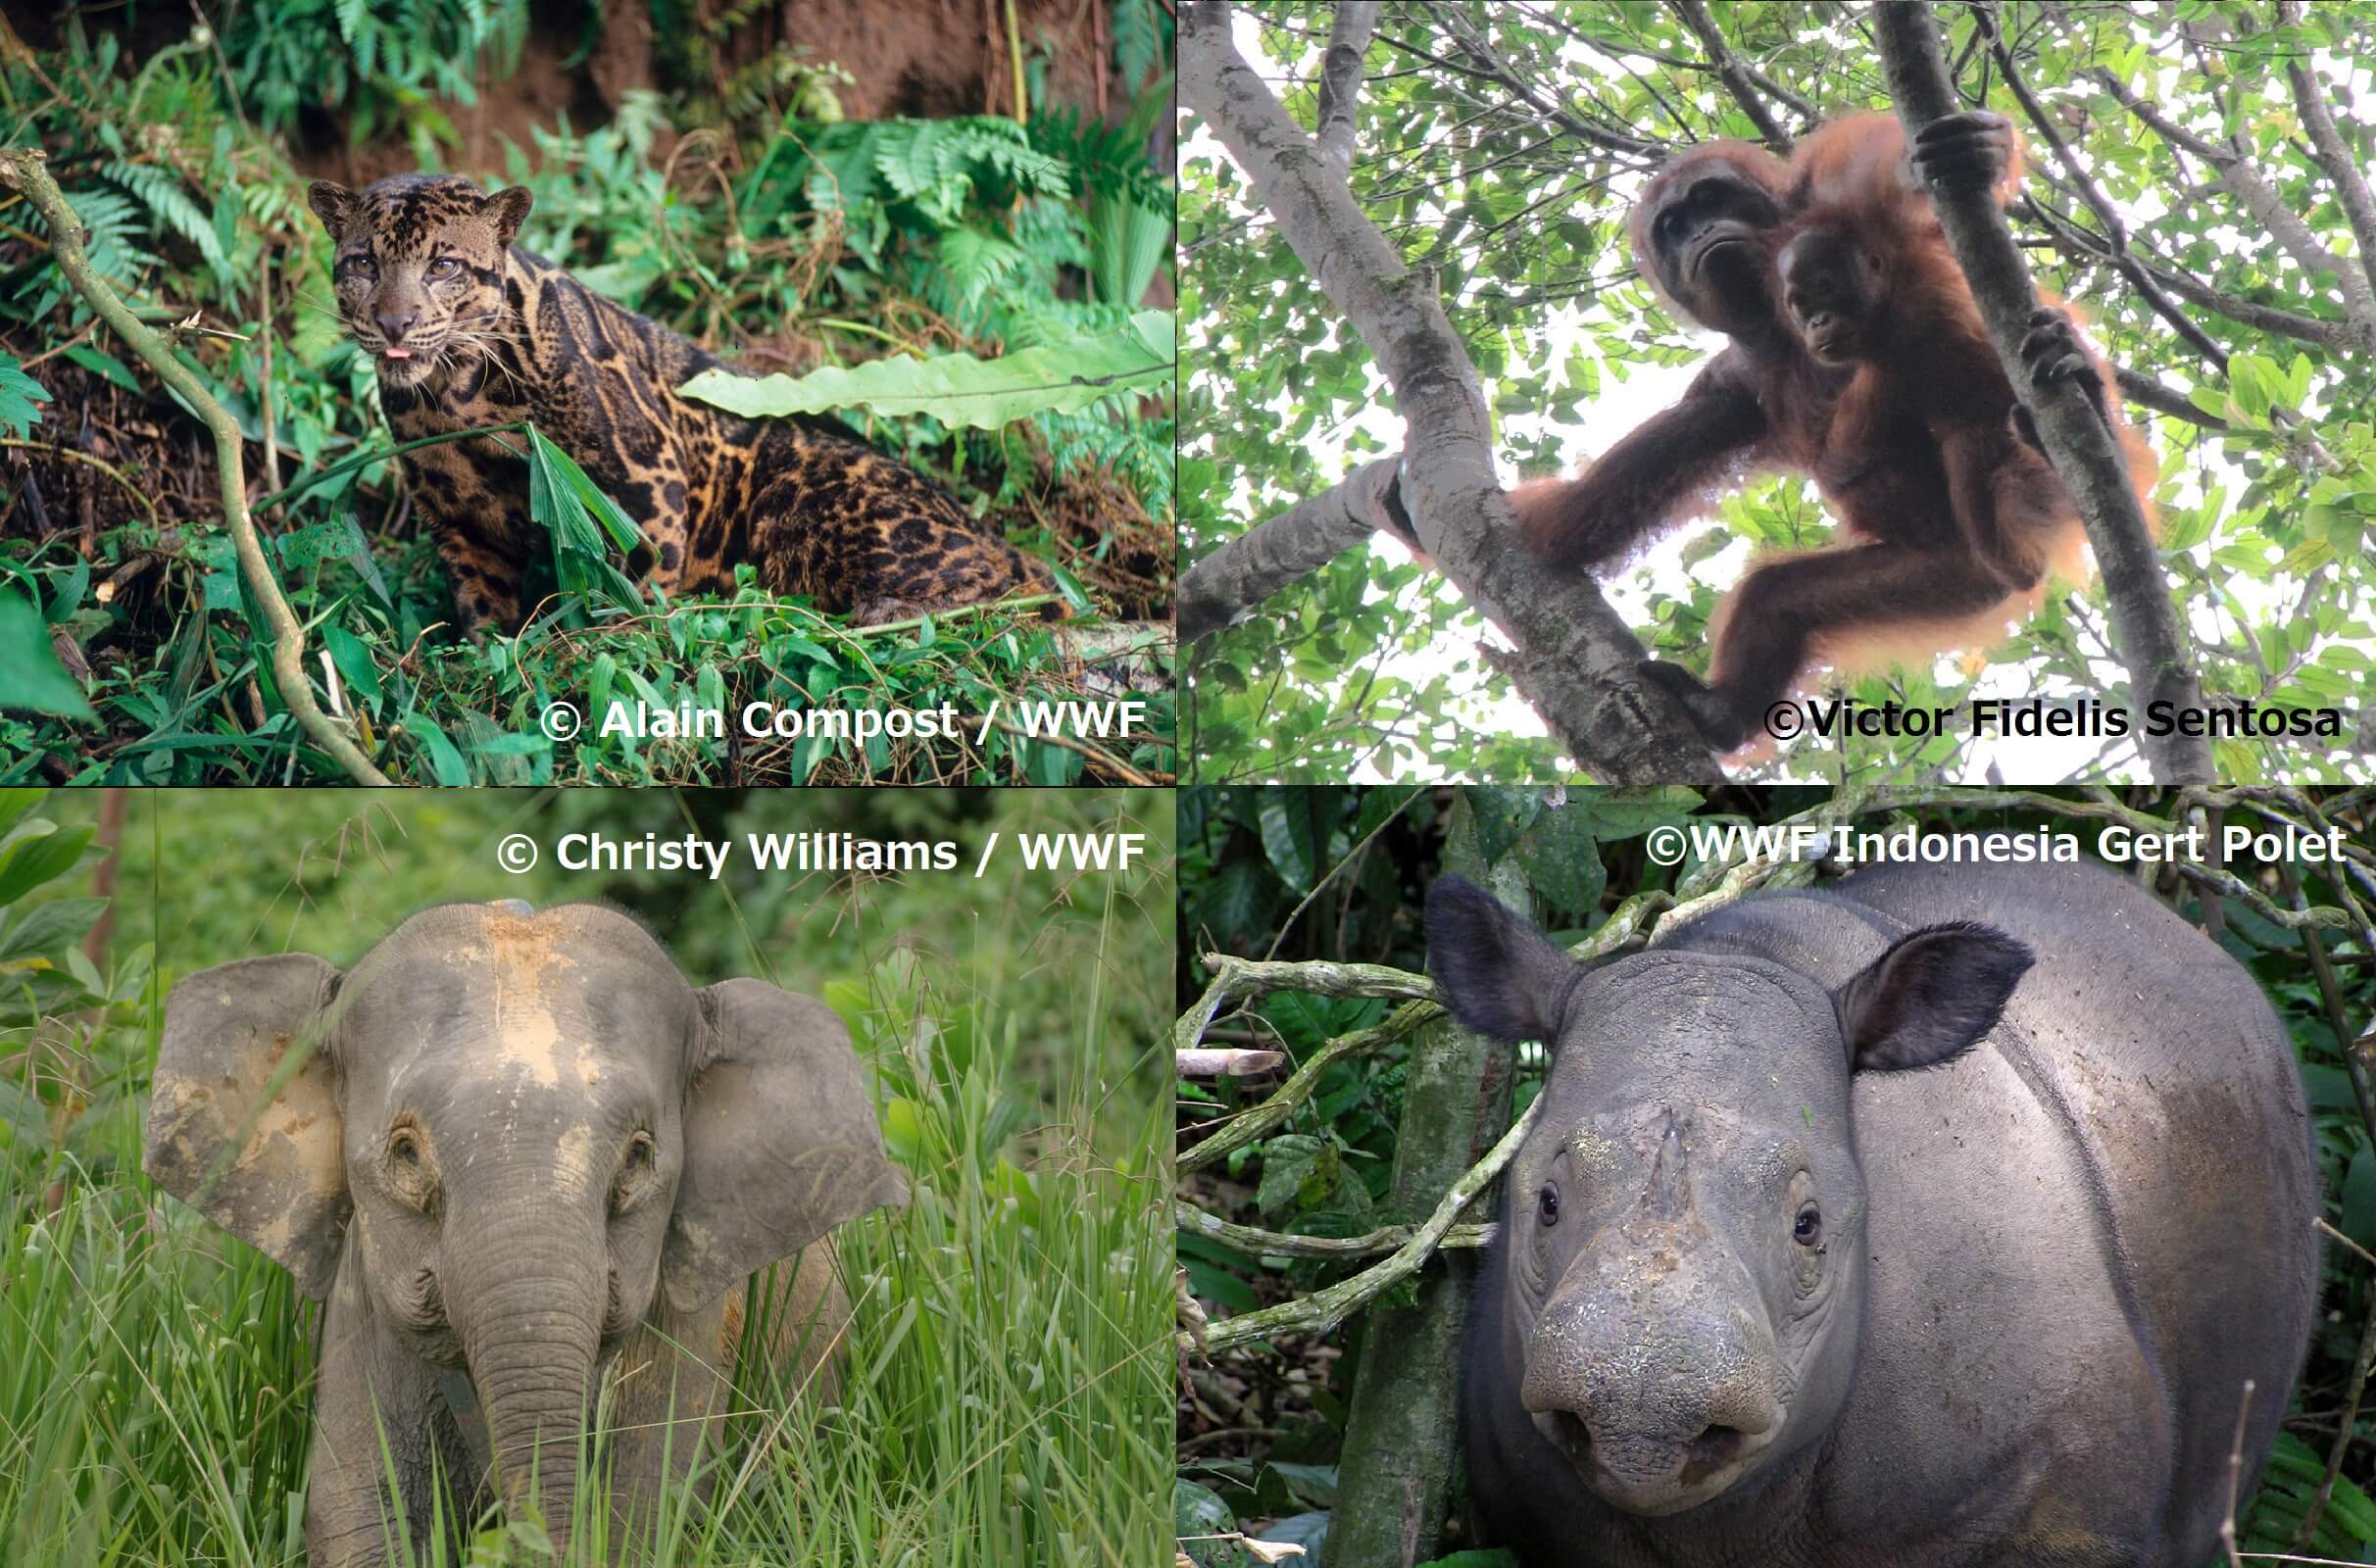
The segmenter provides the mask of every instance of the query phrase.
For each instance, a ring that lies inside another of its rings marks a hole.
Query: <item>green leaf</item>
[[[1227,1504],[1213,1491],[1192,1482],[1175,1479],[1175,1534],[1181,1548],[1199,1568],[1240,1568],[1250,1560],[1242,1544],[1233,1539],[1217,1539],[1235,1535],[1237,1523]]]
[[[0,430],[17,437],[24,437],[31,425],[42,418],[36,403],[50,401],[51,395],[47,389],[21,368],[21,363],[13,356],[0,353]]]
[[[1523,860],[1534,888],[1552,909],[1583,915],[1595,910],[1608,881],[1595,833],[1595,819],[1583,792],[1573,792],[1561,806],[1547,801],[1521,841]]]
[[[606,535],[624,553],[642,542],[642,535],[619,508],[589,479],[571,458],[532,426],[528,429],[531,518],[549,530],[557,578],[564,591],[587,600],[602,599],[628,605],[642,605],[642,592],[614,563],[604,541]]]
[[[1261,834],[1266,855],[1274,871],[1290,889],[1302,893],[1310,890],[1317,872],[1319,858],[1326,845],[1315,841],[1312,803],[1325,798],[1312,791],[1270,789],[1259,793],[1257,806]]]
[[[13,593],[0,592],[0,710],[25,710],[92,721],[97,717],[79,684],[66,671],[51,642],[49,630],[38,609]]]
[[[28,892],[74,869],[96,830],[88,826],[61,829],[43,819],[25,822],[0,845],[0,906],[12,906]]]
[[[1041,413],[1070,414],[1112,396],[1150,394],[1168,388],[1174,372],[1173,319],[1168,312],[1136,313],[1126,327],[1095,336],[1040,345],[990,362],[960,354],[922,360],[900,358],[877,360],[853,368],[827,368],[803,376],[743,377],[721,369],[704,371],[679,386],[680,394],[752,417],[866,407],[885,416],[929,415],[948,426],[995,429],[1015,419]]]
[[[1257,1194],[1257,1206],[1267,1215],[1297,1204],[1306,1186],[1315,1177],[1325,1157],[1332,1168],[1326,1173],[1333,1184],[1333,1146],[1317,1136],[1306,1134],[1285,1134],[1267,1141],[1262,1147],[1262,1171]]]
[[[2363,1247],[2376,1248],[2376,1154],[2363,1143],[2351,1159],[2344,1183],[2341,1198],[2341,1230]]]
[[[323,639],[334,664],[350,688],[375,701],[381,700],[382,694],[375,667],[367,645],[360,639],[337,625],[325,624],[322,628]]]
[[[1521,786],[1471,786],[1465,793],[1470,807],[1480,860],[1487,867],[1497,861],[1519,840],[1542,808],[1543,796],[1539,789]]]
[[[421,743],[428,757],[435,782],[442,787],[467,787],[470,781],[468,767],[462,755],[442,728],[425,714],[415,712],[404,720],[402,727]]]
[[[0,934],[0,962],[53,956],[79,942],[108,906],[106,898],[63,899],[37,906]]]

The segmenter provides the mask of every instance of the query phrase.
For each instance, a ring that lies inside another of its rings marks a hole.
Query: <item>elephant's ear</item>
[[[171,992],[147,1121],[144,1168],[161,1186],[287,1268],[304,1294],[320,1300],[328,1295],[350,1207],[340,1150],[341,1130],[333,1068],[320,1042],[323,1010],[338,978],[335,968],[311,955],[287,955],[234,961],[185,977]]]
[[[683,1312],[700,1308],[750,1274],[813,1243],[846,1220],[908,1200],[906,1182],[886,1159],[859,1062],[842,1020],[821,1003],[753,979],[734,979],[699,992],[703,1021],[684,1116],[684,1163],[663,1258],[663,1280],[670,1306]]]

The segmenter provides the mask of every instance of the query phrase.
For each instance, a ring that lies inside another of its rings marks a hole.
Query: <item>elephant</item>
[[[1477,886],[1446,877],[1428,899],[1429,958],[1443,1001],[1467,1028],[1555,1049],[1536,1121],[1510,1163],[1502,1224],[1468,1310],[1460,1399],[1474,1520],[1531,1568],[2201,1568],[2216,1550],[2229,1489],[2252,1481],[2271,1450],[2317,1314],[2319,1187],[2303,1092],[2289,1037],[2248,971],[2131,880],[2068,865],[1878,865],[1820,888],[1755,893],[1662,935],[1650,950],[1583,966]]]
[[[182,978],[170,994],[146,1128],[145,1168],[161,1187],[282,1265],[322,1310],[306,1539],[313,1568],[385,1563],[396,1533],[425,1550],[440,1507],[450,1541],[483,1497],[535,1505],[559,1553],[568,1553],[583,1440],[598,1410],[608,1430],[614,1541],[647,1529],[663,1479],[684,1479],[718,1433],[745,1281],[775,1264],[758,1300],[776,1325],[769,1353],[793,1355],[828,1398],[850,1307],[834,1276],[833,1228],[908,1198],[904,1178],[887,1159],[846,1026],[824,1004],[750,978],[695,988],[636,919],[605,906],[503,903],[437,906],[409,917],[347,971],[301,953],[235,960]]]

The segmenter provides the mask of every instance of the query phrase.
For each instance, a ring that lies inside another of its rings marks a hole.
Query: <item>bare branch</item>
[[[1990,192],[1931,185],[1934,207],[2013,386],[2022,388],[2050,459],[2073,495],[2104,576],[2117,639],[2139,710],[2157,700],[2188,710],[2201,707],[2201,692],[2152,538],[2117,443],[2080,385],[2032,386],[2018,350],[2038,303],[2027,270]],[[1892,93],[1911,141],[1925,124],[1957,110],[1935,24],[1923,0],[1882,0],[1871,15]],[[2158,782],[2206,781],[2213,775],[2209,746],[2201,736],[2146,734],[2139,741]]]
[[[2227,428],[2224,421],[2195,406],[2186,396],[2161,384],[2151,376],[2124,366],[2114,365],[2112,368],[2116,382],[2124,396],[2133,402],[2166,416],[2210,430],[2219,431]]]
[[[1362,77],[1363,60],[1380,9],[1375,0],[1348,0],[1334,10],[1331,42],[1323,57],[1319,85],[1315,137],[1322,157],[1342,179],[1350,173],[1355,138],[1355,110]]]
[[[1232,45],[1226,0],[1198,0],[1181,8],[1179,73],[1181,96],[1221,139],[1306,268],[1360,334],[1393,391],[1409,431],[1401,485],[1422,546],[1481,613],[1504,628],[1519,652],[1506,662],[1514,688],[1534,707],[1562,746],[1603,780],[1616,783],[1713,779],[1719,770],[1678,705],[1640,681],[1641,644],[1591,583],[1560,581],[1504,544],[1513,526],[1492,461],[1488,413],[1474,368],[1445,314],[1435,278],[1405,264]]]
[[[1532,1130],[1545,1102],[1537,1098],[1488,1153],[1454,1184],[1431,1213],[1386,1260],[1309,1296],[1207,1325],[1200,1343],[1182,1333],[1179,1348],[1213,1354],[1279,1333],[1327,1333],[1398,1283],[1415,1274],[1441,1243],[1460,1211],[1488,1188]]]
[[[1272,1071],[1284,1063],[1285,1054],[1274,1051],[1210,1047],[1175,1051],[1175,1074],[1182,1078],[1222,1077],[1254,1077]]]
[[[1408,1225],[1383,1227],[1352,1238],[1324,1238],[1266,1231],[1226,1221],[1185,1200],[1174,1199],[1175,1227],[1182,1232],[1206,1237],[1250,1256],[1325,1257],[1356,1257],[1390,1252],[1407,1243],[1415,1228]],[[1440,1244],[1440,1250],[1487,1247],[1499,1226],[1490,1221],[1451,1227]]]
[[[2359,262],[2371,284],[2376,284],[2376,199],[2351,148],[2337,126],[2326,101],[2325,91],[2302,60],[2292,60],[2286,65],[2286,74],[2314,157],[2336,187],[2339,200],[2358,246]],[[2289,25],[2299,22],[2299,8],[2288,0],[2278,0],[2278,21]]]
[[[2336,275],[2347,318],[2355,333],[2355,348],[2376,348],[2376,296],[2367,273],[2326,248],[2241,154],[2184,130],[2129,89],[2113,74],[2100,68],[2090,73],[2120,102],[2173,147],[2183,147],[2213,166],[2217,182],[2229,191],[2307,273],[2330,272]]]
[[[1178,588],[1177,629],[1185,645],[1246,618],[1269,596],[1321,568],[1341,554],[1363,543],[1374,529],[1379,489],[1392,481],[1401,462],[1398,454],[1369,463],[1337,485],[1261,522],[1197,562],[1182,574]]]
[[[2022,77],[2000,33],[1994,13],[1984,8],[1974,11],[1977,27],[1986,38],[2007,84],[2042,139],[2049,145],[2073,187],[2096,215],[2107,241],[2104,253],[2149,305],[2224,374],[2228,360],[2226,352],[2184,315],[2129,251],[2126,223],[2075,156]]]
[[[1759,131],[1760,137],[1777,156],[1788,156],[1793,142],[1757,94],[1752,76],[1726,42],[1703,0],[1668,0],[1669,8],[1699,37],[1719,79]]]
[[[2248,301],[2220,291],[2163,262],[2139,260],[2157,282],[2190,303],[2256,330],[2311,344],[2340,353],[2355,352],[2365,347],[2360,333],[2349,322],[2311,317]],[[2065,220],[2033,197],[2026,202],[2025,211],[2045,226],[2058,247],[2068,255],[2101,261],[2110,260],[2103,239]]]

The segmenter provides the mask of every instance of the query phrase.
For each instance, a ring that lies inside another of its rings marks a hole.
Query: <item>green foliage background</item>
[[[2075,6],[2005,0],[1996,10],[2021,74],[2129,225],[2128,249],[2158,277],[2190,280],[2232,303],[2227,314],[2181,300],[2182,311],[2233,356],[2223,375],[2153,314],[2104,257],[2100,225],[2021,111],[1961,4],[1935,5],[1964,101],[2008,113],[2032,143],[2028,200],[2012,217],[2038,282],[2077,302],[2108,356],[2227,422],[2217,433],[2129,405],[2160,454],[2164,557],[2208,694],[2356,710],[2376,653],[2368,527],[2376,509],[2369,348],[2341,351],[2294,335],[2289,317],[2328,329],[2344,316],[2333,273],[2308,276],[2194,155],[2175,156],[2090,74],[2104,70],[2201,136],[2226,136],[2321,243],[2349,258],[2355,248],[2330,184],[2310,157],[2282,67],[2309,63],[2347,135],[2367,146],[2365,98],[2344,86],[2376,8],[2312,4],[2290,25],[2272,25],[2269,7],[2211,0],[2180,7]],[[1646,402],[1626,384],[1637,367],[1692,365],[1719,345],[1679,325],[1633,275],[1622,220],[1640,182],[1679,144],[1759,136],[1675,7],[1594,0],[1519,6],[1472,3],[1384,10],[1358,103],[1353,194],[1409,263],[1436,270],[1447,309],[1481,377],[1503,451],[1523,476],[1573,472],[1590,457],[1569,429],[1587,409]],[[1473,655],[1483,624],[1431,570],[1354,549],[1216,636],[1191,671],[1190,747],[1204,780],[1556,779],[1569,768],[1549,739],[1513,737],[1486,704],[1511,695],[1507,679]],[[1375,367],[1217,146],[1192,120],[1182,147],[1185,343],[1184,560],[1193,561],[1399,444]],[[1789,131],[1849,111],[1891,107],[1864,8],[1791,1],[1708,7],[1727,46],[1773,90],[1755,89]],[[1999,652],[2015,693],[2124,696],[2100,591],[2054,603]],[[1741,538],[1760,550],[1821,543],[1831,522],[1808,486],[1767,477],[1715,509],[1722,529],[1690,545],[1687,564]],[[1969,777],[1957,736],[1800,745],[1779,765],[1785,777]],[[1249,5],[1282,103],[1310,126],[1328,9],[1276,0]],[[1675,599],[1654,594],[1643,634],[1655,653],[1698,663],[1730,566]],[[2218,742],[2219,778],[2365,776],[2313,743]],[[1927,670],[1856,685],[1867,700],[1953,701],[1968,688],[1965,670],[1939,684]],[[2182,39],[2180,23],[2199,24],[2215,43]]]
[[[1826,803],[1830,792],[1806,787],[1731,788],[1705,800],[1687,789],[1641,792],[1382,786],[1370,788],[1194,787],[1180,791],[1182,956],[1174,1003],[1185,1009],[1210,981],[1201,954],[1372,963],[1424,972],[1423,907],[1457,808],[1468,811],[1487,859],[1512,855],[1536,893],[1538,917],[1562,946],[1583,940],[1627,897],[1674,887],[1697,866],[1653,864],[1642,836],[1661,823],[1771,823]],[[1213,1402],[1192,1383],[1179,1397],[1180,1484],[1175,1528],[1185,1535],[1241,1525],[1274,1541],[1324,1542],[1364,1320],[1357,1314],[1335,1337],[1282,1340],[1279,1353],[1239,1353],[1190,1370],[1243,1402],[1229,1417],[1239,1433],[1213,1430]],[[1330,1065],[1308,1102],[1274,1132],[1190,1178],[1181,1195],[1225,1220],[1292,1234],[1354,1237],[1398,1219],[1385,1211],[1410,1054],[1401,1043]],[[2342,1014],[2351,1021],[2376,1016],[2376,968],[2343,931],[2291,933],[2223,899],[2220,945],[2254,974],[2296,1044],[2311,1107],[2326,1218],[2360,1245],[2376,1250],[2376,1153],[2303,944],[2321,941],[2338,977]],[[2339,1245],[2328,1245],[2322,1313],[2278,1452],[2243,1519],[2245,1550],[2285,1551],[2325,1470],[2337,1419],[2376,1299],[2376,1269]],[[1286,1052],[1287,1066],[1251,1086],[1229,1079],[1180,1084],[1180,1126],[1205,1128],[1259,1101],[1326,1042],[1383,1022],[1395,1003],[1280,991],[1218,1017],[1208,1036]],[[1376,1260],[1255,1259],[1184,1229],[1175,1242],[1193,1296],[1217,1317],[1307,1295]],[[2363,1406],[2311,1555],[2371,1561],[2376,1536],[2376,1410]],[[2045,827],[2093,843],[2098,824],[2021,801],[1999,808],[1934,808],[1859,817],[1857,826],[2023,834]],[[1527,1048],[1511,1114],[1522,1112],[1542,1085],[1543,1057]],[[2329,873],[2299,866],[2308,904],[2335,904]],[[1246,1560],[1222,1545],[1191,1548],[1206,1568],[1237,1568]],[[2205,919],[2193,883],[2183,883],[2174,907],[2192,923]],[[1446,1559],[1468,1568],[1510,1568],[1503,1553]],[[2349,799],[2327,796],[2324,808],[2351,821]],[[1496,1216],[1498,1193],[1463,1217]],[[2129,796],[2131,808],[2157,813],[2150,797]],[[2368,854],[2367,831],[2345,828]]]
[[[89,896],[101,791],[0,797],[0,1557],[50,1565],[301,1562],[302,1494],[310,1427],[313,1307],[293,1300],[286,1275],[158,1192],[139,1171],[140,1128],[166,991],[176,978],[238,956],[307,950],[345,965],[415,908],[456,899],[614,900],[646,919],[698,983],[749,973],[826,999],[848,1021],[875,1088],[889,1152],[911,1173],[912,1204],[838,1232],[845,1271],[864,1288],[841,1409],[817,1425],[743,1423],[721,1461],[735,1505],[673,1532],[663,1559],[680,1563],[1140,1564],[1153,1559],[1171,1460],[1160,1435],[1172,1262],[1162,1215],[1166,1062],[1160,1060],[1172,942],[1171,802],[1157,792],[132,792],[122,828],[113,940],[94,964],[77,947],[102,906]],[[619,835],[818,831],[960,840],[961,870],[856,882],[819,875],[570,874],[555,867],[554,843],[569,830]],[[1086,876],[1028,871],[1010,851],[978,881],[968,873],[988,832],[1146,831],[1152,854],[1129,870]],[[470,1564],[551,1564],[532,1526],[490,1519],[471,1545]],[[511,832],[533,834],[546,853],[530,873],[503,873],[493,850]],[[780,1410],[792,1392],[766,1375],[741,1385],[745,1409]]]

